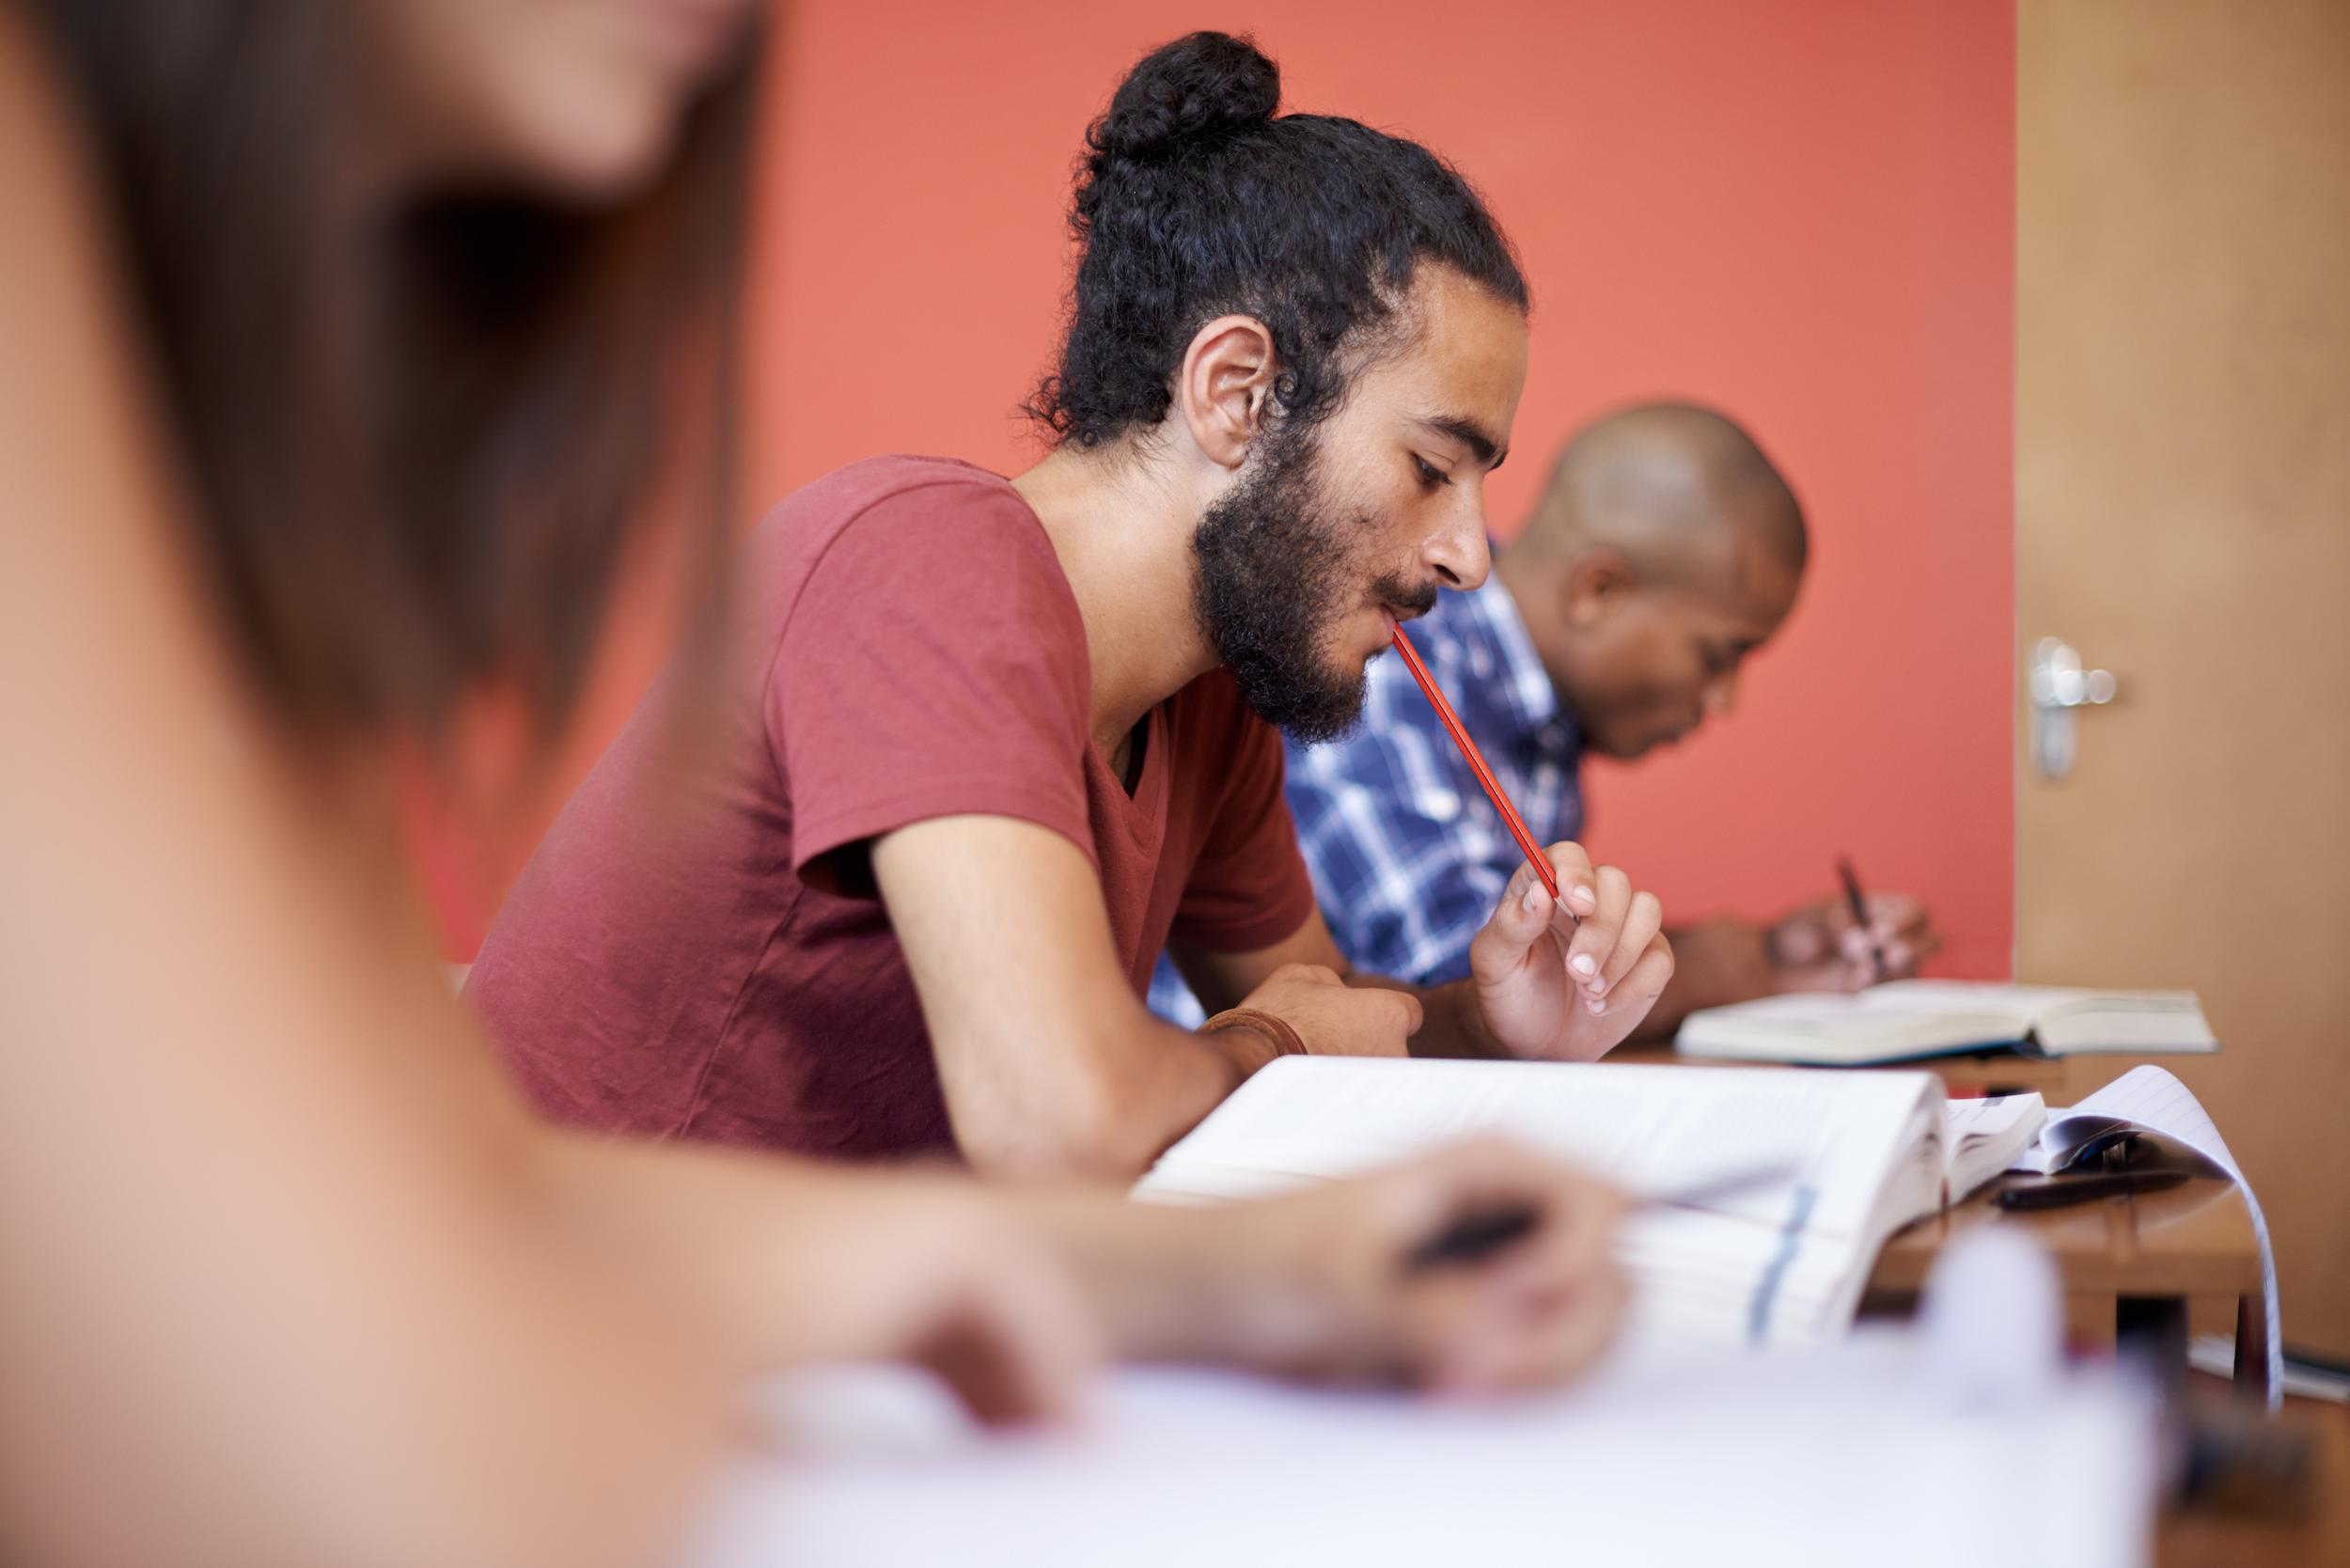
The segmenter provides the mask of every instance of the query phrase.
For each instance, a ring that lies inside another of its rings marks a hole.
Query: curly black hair
[[[1421,146],[1342,118],[1277,113],[1279,69],[1246,38],[1202,30],[1155,49],[1134,68],[1087,134],[1070,222],[1081,249],[1059,362],[1025,407],[1059,443],[1092,448],[1166,416],[1173,379],[1194,333],[1215,316],[1239,312],[1261,321],[1272,336],[1279,368],[1274,394],[1278,414],[1292,431],[1308,427],[1334,408],[1364,350],[1393,315],[1422,259],[1441,263],[1525,310],[1529,293],[1512,248],[1476,191],[1451,166]]]

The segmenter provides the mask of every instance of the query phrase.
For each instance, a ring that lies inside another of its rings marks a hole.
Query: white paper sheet
[[[2069,1109],[2050,1113],[2038,1143],[2025,1152],[2010,1168],[2046,1173],[2059,1167],[2071,1153],[2106,1133],[2141,1129],[2168,1137],[2218,1168],[2240,1186],[2257,1236],[2261,1255],[2264,1332],[2266,1394],[2272,1409],[2280,1403],[2283,1376],[2279,1297],[2270,1233],[2257,1198],[2209,1115],[2182,1082],[2170,1071],[2149,1064],[2137,1067]]]
[[[806,1377],[778,1388],[769,1407],[794,1448],[735,1477],[692,1568],[1242,1568],[1345,1563],[1351,1568],[1727,1562],[1745,1568],[1810,1568],[1896,1561],[1907,1568],[1978,1568],[1988,1550],[2004,1568],[2138,1568],[2148,1559],[2151,1416],[2111,1375],[2076,1376],[2017,1406],[1982,1407],[1926,1386],[1905,1335],[1864,1335],[1809,1355],[1623,1372],[1565,1395],[1501,1406],[1436,1406],[1388,1395],[1308,1392],[1224,1374],[1132,1372],[1112,1382],[1087,1429],[1061,1436],[978,1437],[936,1388],[906,1373],[863,1371]],[[1945,1529],[1956,1477],[1981,1488],[1997,1527],[1995,1548],[1981,1528]]]

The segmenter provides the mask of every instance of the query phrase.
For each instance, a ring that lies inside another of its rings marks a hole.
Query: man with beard
[[[471,992],[534,1097],[558,1119],[866,1158],[956,1148],[982,1170],[1133,1176],[1263,1062],[1293,1051],[1595,1058],[1625,1036],[1671,973],[1657,902],[1567,843],[1550,848],[1559,900],[1522,867],[1478,935],[1470,979],[1429,991],[1349,973],[1321,917],[1283,800],[1279,733],[1330,736],[1358,713],[1365,666],[1445,588],[1475,588],[1487,575],[1483,479],[1504,458],[1526,368],[1526,287],[1505,241],[1469,186],[1425,149],[1341,118],[1277,114],[1278,72],[1246,40],[1198,33],[1145,58],[1089,133],[1072,218],[1082,246],[1066,343],[1034,407],[1057,438],[1050,456],[1011,481],[948,460],[888,457],[850,466],[790,496],[759,528],[740,584],[750,613],[720,739],[725,760],[697,821],[670,834],[648,826],[668,702],[657,690],[569,806],[493,927]],[[1195,1032],[1153,1021],[1140,1001],[1156,955],[1172,937],[1217,1015]]]
[[[1808,561],[1808,525],[1792,488],[1747,431],[1717,411],[1684,403],[1651,403],[1618,410],[1583,428],[1563,447],[1537,506],[1481,588],[1449,597],[1412,635],[1422,660],[1535,835],[1577,839],[1585,828],[1579,761],[1586,751],[1628,761],[1672,744],[1733,708],[1747,658],[1772,639],[1793,608]],[[1472,941],[1521,858],[1515,843],[1406,670],[1382,663],[1371,669],[1361,725],[1342,740],[1289,746],[1287,795],[1329,928],[1352,963],[1429,986],[1467,976]],[[1689,1011],[1792,991],[1856,990],[1880,980],[1907,977],[1940,943],[1924,907],[1901,894],[1871,894],[1870,930],[1854,920],[1847,898],[1828,892],[1765,924],[1730,916],[1669,931],[1675,973],[1633,1038],[1668,1038]],[[1200,1017],[1172,958],[1162,963],[1150,997],[1154,1012],[1183,1023]]]

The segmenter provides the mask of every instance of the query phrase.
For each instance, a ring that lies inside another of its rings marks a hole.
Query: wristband
[[[1270,1039],[1277,1056],[1304,1055],[1308,1054],[1302,1039],[1292,1026],[1273,1014],[1248,1008],[1237,1008],[1225,1011],[1208,1019],[1200,1027],[1199,1032],[1205,1033],[1238,1027],[1254,1029]]]

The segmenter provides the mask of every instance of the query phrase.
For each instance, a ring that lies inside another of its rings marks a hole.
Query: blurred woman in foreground
[[[491,689],[519,694],[550,738],[569,711],[619,564],[640,559],[647,513],[684,513],[703,586],[724,541],[732,395],[726,367],[757,47],[733,0],[260,0],[106,5],[0,4],[0,1558],[9,1562],[634,1564],[657,1556],[727,1436],[729,1390],[757,1371],[818,1357],[906,1357],[932,1365],[989,1419],[1064,1412],[1098,1356],[1214,1359],[1285,1372],[1490,1388],[1563,1375],[1595,1353],[1615,1318],[1607,1194],[1515,1151],[1482,1146],[1304,1197],[1214,1214],[1129,1209],[1112,1194],[990,1191],[942,1176],[870,1174],[558,1134],[528,1117],[447,989],[393,820],[388,756],[402,744],[443,755],[458,704]],[[1407,1278],[1397,1260],[1451,1218],[1497,1204],[1530,1204],[1546,1223],[1490,1264]]]

